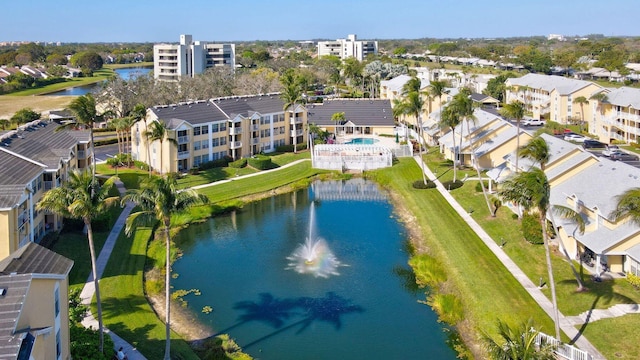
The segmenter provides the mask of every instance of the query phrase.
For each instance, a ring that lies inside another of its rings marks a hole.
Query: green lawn
[[[107,79],[115,74],[113,70],[108,68],[102,68],[102,69],[95,71],[93,77],[83,77],[68,79],[64,82],[53,84],[38,88],[28,89],[12,93],[9,95],[16,96],[23,96],[40,95],[57,91],[72,87],[75,87],[99,82]]]
[[[447,269],[450,288],[464,303],[466,317],[475,331],[485,331],[493,333],[498,319],[517,324],[532,317],[541,328],[552,333],[553,325],[551,320],[520,285],[514,277],[510,275],[499,261],[480,239],[436,190],[417,190],[410,186],[412,182],[421,178],[419,167],[412,158],[401,159],[394,167],[373,172],[373,176],[384,185],[400,195],[408,209],[415,217],[415,225],[420,227],[425,243],[418,247],[428,249],[429,254],[437,258]]]

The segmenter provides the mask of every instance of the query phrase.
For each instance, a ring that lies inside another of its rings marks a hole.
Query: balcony
[[[242,128],[240,127],[230,127],[229,130],[229,134],[232,135],[241,135],[242,133]]]
[[[178,139],[178,144],[184,144],[189,142],[189,136],[179,136]]]
[[[260,138],[254,138],[251,140],[251,144],[259,144],[260,140]]]
[[[304,130],[302,129],[298,130],[296,130],[295,135],[298,136],[302,136],[304,134]]]
[[[189,158],[189,156],[190,152],[187,150],[185,151],[178,151],[178,159],[180,159],[180,160]]]
[[[240,141],[236,141],[234,142],[230,142],[229,147],[232,149],[237,149],[242,147],[242,142]]]
[[[300,117],[294,117],[296,118],[291,118],[290,120],[290,124],[302,124],[302,118]]]
[[[251,126],[251,131],[258,131],[260,129],[260,125],[258,124],[254,124],[252,125]]]

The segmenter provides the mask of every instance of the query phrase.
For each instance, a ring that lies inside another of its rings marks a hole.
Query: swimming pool
[[[379,142],[379,140],[371,138],[354,138],[349,141],[345,143],[348,144],[374,144],[378,142]]]

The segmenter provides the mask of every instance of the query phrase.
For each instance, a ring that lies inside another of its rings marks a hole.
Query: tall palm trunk
[[[555,232],[558,239],[559,246],[563,252],[567,261],[570,265],[573,274],[576,280],[578,285],[577,292],[585,291],[585,287],[583,283],[580,275],[576,269],[572,259],[559,236],[557,232],[558,227],[556,225],[555,219],[553,215],[553,211],[549,211],[549,215],[553,227]]]
[[[520,144],[520,123],[521,119],[516,119],[517,128],[516,139],[516,153],[515,166],[515,170],[516,174],[519,170],[518,165],[519,154]]]
[[[170,275],[171,271],[170,256],[170,244],[171,240],[169,231],[170,221],[169,219],[164,219],[164,226],[166,246],[165,271],[165,307],[166,311],[165,318],[165,323],[166,339],[164,360],[170,360],[170,340],[171,342],[170,333],[171,330],[170,325]]]
[[[454,160],[453,169],[454,173],[453,178],[453,182],[455,183],[457,179],[457,165],[456,165],[458,150],[456,146],[455,133],[455,127],[452,127],[452,135],[454,151]]]
[[[147,159],[149,171],[149,177],[151,177],[152,170],[151,157],[150,158],[151,151],[150,149],[151,145],[149,140],[149,136],[148,135],[144,137],[146,137],[147,151]]]
[[[85,225],[87,228],[87,234],[89,245],[91,259],[92,273],[94,282],[96,301],[99,332],[100,342],[100,353],[104,353],[104,330],[103,326],[102,315],[101,298],[99,288],[99,281],[97,271],[96,259],[91,222],[89,218],[85,217],[83,220]]]
[[[96,170],[95,151],[94,135],[93,128],[91,125],[90,129],[91,147],[90,145],[91,153],[91,165],[92,175],[95,182]]]
[[[475,154],[474,143],[471,139],[470,121],[471,120],[467,119],[467,125],[468,135],[470,143],[470,148],[472,159],[474,163],[478,178],[479,179],[483,195],[489,211],[492,217],[496,216],[491,206],[481,174],[477,158]]]
[[[539,221],[542,228],[546,259],[549,282],[549,284],[551,291],[552,302],[554,313],[554,318],[555,336],[557,340],[561,340],[560,338],[559,317],[559,313],[557,303],[555,284],[552,267],[550,252],[549,242],[547,233],[546,218],[544,212],[539,213]]]
[[[293,118],[293,146],[294,154],[297,153],[297,129],[296,118],[295,107],[295,103],[294,101],[292,114]]]
[[[423,180],[424,185],[428,184],[427,183],[427,180],[424,167],[425,166],[423,156],[423,130],[421,118],[420,114],[418,114],[417,118],[419,129],[418,134],[419,138],[418,140],[419,146],[419,150],[421,169]]]

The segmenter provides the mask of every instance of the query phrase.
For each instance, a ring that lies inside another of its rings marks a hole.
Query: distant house
[[[70,345],[68,295],[68,276],[74,262],[35,243],[28,243],[7,257],[0,261],[0,332],[0,359],[70,359]]]

